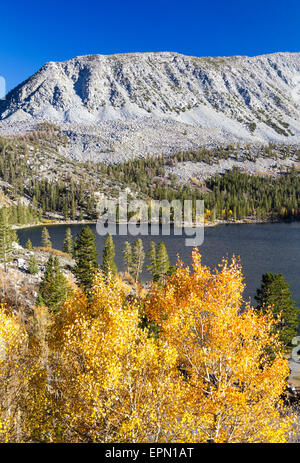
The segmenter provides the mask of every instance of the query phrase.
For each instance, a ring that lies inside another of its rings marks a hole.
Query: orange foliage
[[[278,337],[274,334],[272,314],[259,315],[248,306],[242,311],[242,294],[244,287],[240,265],[235,259],[230,264],[225,261],[214,271],[202,265],[200,255],[196,249],[192,255],[193,267],[191,271],[179,262],[177,270],[161,288],[154,283],[144,301],[127,298],[128,288],[121,280],[111,275],[105,276],[100,272],[96,275],[91,297],[87,298],[81,290],[74,292],[62,307],[58,315],[48,314],[46,307],[35,310],[27,333],[15,317],[0,311],[0,345],[4,350],[0,352],[0,418],[0,441],[95,442],[286,442],[290,435],[294,417],[288,414],[281,400],[289,371],[287,360],[283,357]],[[142,327],[141,318],[146,315],[152,331]],[[14,408],[15,421],[10,420],[7,405]],[[9,400],[4,393],[9,388]]]
[[[276,335],[271,334],[273,324],[272,315],[259,315],[249,307],[241,311],[243,287],[241,269],[235,259],[230,265],[224,260],[219,270],[213,271],[201,264],[200,254],[195,249],[192,254],[193,272],[179,264],[178,270],[169,280],[163,289],[153,286],[145,311],[149,319],[160,326],[162,338],[175,348],[188,385],[184,394],[185,410],[181,418],[182,426],[181,439],[185,441],[214,442],[284,442],[291,423],[289,419],[284,418],[283,405],[279,399],[286,386],[286,380],[289,373],[288,362],[280,352],[280,344]]]

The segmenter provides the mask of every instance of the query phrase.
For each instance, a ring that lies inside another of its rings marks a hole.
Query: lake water
[[[220,262],[223,257],[231,257],[233,254],[240,257],[247,287],[244,293],[244,298],[253,300],[257,288],[260,284],[262,274],[267,272],[282,273],[290,285],[294,300],[300,305],[300,283],[299,279],[300,263],[300,222],[291,223],[253,224],[242,224],[222,225],[215,227],[205,228],[204,241],[199,248],[202,255],[204,264],[214,267]],[[172,234],[168,236],[141,236],[146,251],[148,250],[150,241],[159,242],[164,240],[172,264],[176,263],[177,253],[186,264],[190,264],[190,256],[192,248],[185,246],[185,237]],[[34,246],[41,246],[41,227],[18,230],[21,245],[25,246],[26,240],[30,238]],[[113,236],[116,247],[116,260],[119,270],[123,271],[124,267],[122,256],[125,241],[133,242],[137,237],[130,236]],[[63,225],[47,226],[54,248],[62,249],[64,236],[67,226]],[[104,245],[105,237],[97,235],[96,241],[100,264]],[[74,238],[81,230],[84,225],[70,225]],[[141,278],[145,280],[151,277],[145,270]],[[90,225],[91,228],[96,235],[95,225]]]

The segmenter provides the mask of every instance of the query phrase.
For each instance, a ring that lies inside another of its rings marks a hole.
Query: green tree
[[[110,270],[115,276],[118,272],[117,266],[114,260],[115,254],[115,247],[112,236],[111,234],[108,234],[106,239],[105,242],[105,246],[103,252],[103,257],[102,264],[101,268],[106,275]]]
[[[74,247],[72,233],[70,228],[69,226],[66,230],[65,236],[63,244],[63,251],[71,255],[73,254]]]
[[[74,201],[74,197],[73,195],[71,202],[71,218],[72,220],[76,220],[77,209],[77,205],[75,199]]]
[[[156,255],[156,246],[154,242],[152,240],[150,243],[150,248],[147,253],[147,256],[149,260],[150,264],[146,267],[147,269],[152,275],[153,280],[156,281],[158,276],[157,275]]]
[[[299,322],[298,316],[299,314],[299,308],[296,307],[296,303],[292,300],[291,295],[290,286],[285,280],[282,274],[276,274],[268,272],[262,276],[261,288],[258,289],[255,298],[258,303],[257,310],[264,312],[270,307],[276,320],[281,315],[279,324],[277,326],[280,338],[286,347],[290,347],[293,337],[297,335]]]
[[[74,249],[75,265],[73,269],[73,272],[76,278],[77,282],[81,288],[88,292],[92,285],[94,277],[95,271],[98,267],[97,261],[98,253],[96,247],[95,240],[96,238],[90,227],[86,226],[82,230],[80,234],[76,237],[74,245]]]
[[[47,306],[52,312],[56,313],[59,309],[60,304],[65,300],[70,290],[67,281],[62,272],[60,267],[58,258],[51,255],[48,259],[43,277],[40,284],[39,291],[37,298],[37,304]]]
[[[134,241],[132,249],[132,273],[136,281],[138,280],[139,276],[142,271],[145,258],[145,256],[143,244],[142,240],[139,237],[138,239]]]
[[[164,242],[160,242],[158,245],[156,253],[156,270],[158,279],[160,280],[165,277],[168,273],[170,268],[170,264],[168,255]]]
[[[28,272],[31,274],[36,274],[40,271],[39,270],[34,254],[32,254],[29,259]]]
[[[124,245],[123,255],[125,266],[127,273],[131,274],[132,268],[132,249],[130,244],[127,240]]]
[[[28,250],[32,250],[33,248],[32,242],[31,241],[29,237],[26,243],[26,249]]]
[[[6,211],[3,207],[0,211],[0,262],[4,264],[5,271],[7,271],[7,265],[12,259],[12,249],[13,235],[11,226],[8,224],[8,220]]]
[[[63,215],[65,220],[68,220],[69,216],[69,210],[67,205],[66,202],[63,206]]]
[[[19,238],[17,233],[15,229],[11,229],[11,236],[12,242],[14,242],[18,244],[19,244]]]
[[[42,230],[42,246],[48,248],[52,248],[52,245],[49,232],[47,228],[45,227],[43,227]]]

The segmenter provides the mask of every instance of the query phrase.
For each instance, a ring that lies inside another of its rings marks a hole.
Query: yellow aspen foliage
[[[72,441],[117,442],[140,442],[168,440],[168,435],[161,436],[161,426],[163,422],[171,423],[176,407],[167,413],[168,406],[180,395],[181,383],[176,367],[177,359],[176,350],[163,341],[155,340],[149,336],[147,331],[140,328],[139,307],[133,303],[126,303],[122,282],[110,274],[105,277],[100,271],[95,277],[92,302],[81,296],[81,305],[78,311],[78,295],[66,302],[64,309],[72,318],[72,324],[64,323],[63,342],[61,348],[60,390],[65,399],[63,420],[68,423],[68,435]],[[77,308],[75,312],[72,307],[75,302]]]
[[[27,427],[27,431],[30,441],[39,442],[54,442],[60,440],[60,423],[58,418],[62,402],[57,390],[57,377],[59,358],[59,353],[51,348],[51,331],[54,326],[54,317],[45,306],[34,308],[32,317],[29,321],[30,328],[28,339],[28,350],[27,367],[29,371],[28,385],[29,391],[25,401],[26,411],[24,418]]]
[[[23,419],[22,421],[23,413],[22,403],[27,391],[27,378],[28,376],[24,362],[26,358],[27,344],[27,338],[25,330],[22,328],[17,318],[9,313],[4,305],[0,305],[0,310],[0,442],[11,442],[9,441],[21,442],[24,434]]]
[[[286,386],[286,380],[289,374],[288,361],[281,355],[278,337],[272,333],[273,322],[271,314],[259,315],[251,308],[247,306],[245,310],[241,310],[243,285],[240,265],[234,258],[231,264],[224,260],[219,269],[213,271],[201,264],[200,254],[195,249],[192,254],[193,270],[191,271],[180,263],[176,273],[170,277],[164,288],[153,287],[145,309],[148,318],[160,327],[162,339],[176,350],[181,368],[186,378],[186,387],[184,397],[185,406],[178,418],[179,436],[182,442],[285,442],[291,427],[292,418],[288,418],[280,398]]]
[[[0,442],[228,442],[287,442],[295,419],[283,404],[281,398],[286,386],[289,369],[274,328],[274,320],[270,313],[258,314],[250,306],[242,307],[243,279],[239,262],[235,259],[229,264],[225,259],[217,269],[212,270],[202,264],[199,251],[193,250],[191,270],[179,262],[176,271],[162,284],[153,284],[145,298],[129,298],[127,285],[117,277],[99,272],[95,275],[94,285],[88,297],[80,290],[73,292],[54,316],[44,307],[36,308],[24,325],[4,307],[0,307]]]

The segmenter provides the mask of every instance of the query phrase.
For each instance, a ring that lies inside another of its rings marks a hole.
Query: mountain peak
[[[118,121],[132,126],[133,122],[137,124],[155,124],[161,128],[168,121],[173,121],[174,127],[183,124],[215,133],[226,139],[230,136],[233,140],[252,141],[264,141],[271,140],[298,143],[300,139],[300,53],[277,53],[253,57],[241,56],[217,57],[196,57],[165,51],[164,52],[126,53],[111,55],[90,55],[78,56],[62,62],[48,62],[35,74],[10,92],[0,106],[0,117],[6,126],[16,123],[32,123],[45,120],[61,124],[87,125],[96,128],[105,123]]]

